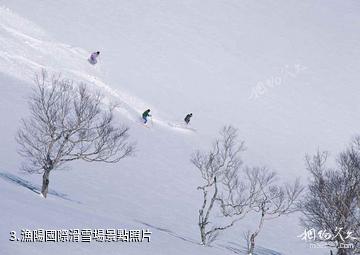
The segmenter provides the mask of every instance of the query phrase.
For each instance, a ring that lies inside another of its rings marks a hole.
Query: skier
[[[189,124],[190,121],[190,117],[191,118],[193,114],[191,113],[189,114],[187,114],[185,118],[184,117],[184,121],[187,123],[185,124]]]
[[[97,63],[97,57],[98,57],[100,53],[98,50],[97,52],[93,52],[90,57],[89,60],[90,63],[94,65]]]
[[[151,117],[150,113],[150,109],[147,109],[142,115],[143,121],[144,119],[144,124],[148,123],[147,122],[147,117]]]

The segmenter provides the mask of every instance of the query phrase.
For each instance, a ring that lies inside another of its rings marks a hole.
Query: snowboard
[[[97,60],[93,60],[90,58],[89,57],[88,61],[90,64],[95,65],[97,64]]]
[[[139,119],[140,123],[140,125],[141,125],[146,128],[150,129],[153,125],[152,119],[150,118],[149,117],[147,123],[144,123],[144,119],[140,117]]]

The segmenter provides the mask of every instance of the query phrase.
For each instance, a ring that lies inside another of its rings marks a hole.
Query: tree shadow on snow
[[[187,238],[180,235],[168,229],[164,228],[163,228],[149,224],[148,223],[137,220],[133,220],[135,221],[146,226],[160,231],[163,232],[167,233],[167,234],[182,240],[188,242],[199,245],[201,245],[198,241]]]
[[[247,254],[246,249],[246,247],[240,245],[234,242],[228,242],[228,244],[219,244],[218,246],[222,247],[236,254],[240,254],[243,255]],[[282,254],[273,250],[265,248],[260,246],[256,246],[254,251],[253,255],[282,255]]]
[[[13,183],[28,189],[35,193],[40,195],[41,186],[33,184],[30,182],[15,175],[8,173],[4,172],[0,172],[0,178],[1,178],[11,183]],[[50,188],[48,194],[55,196],[68,201],[75,202],[79,204],[82,204],[80,203],[82,202],[70,199],[69,199],[67,194],[57,192],[51,189]]]
[[[226,244],[216,244],[208,247],[211,247],[219,249],[225,249],[230,251],[236,254],[245,255],[247,254],[246,249],[246,247],[240,245],[234,242],[229,242]],[[168,229],[152,225],[148,223],[141,221],[135,219],[134,221],[135,221],[146,226],[168,234],[172,236],[182,240],[188,242],[198,245],[201,245],[199,241],[193,240],[179,235],[172,231]],[[253,255],[282,255],[282,254],[273,250],[269,249],[259,246],[257,246],[254,251]]]

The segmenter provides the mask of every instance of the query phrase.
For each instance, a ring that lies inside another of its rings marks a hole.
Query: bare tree
[[[306,156],[307,168],[311,174],[310,182],[307,193],[300,205],[304,216],[301,223],[307,228],[312,228],[329,231],[333,237],[325,240],[318,240],[324,242],[330,247],[336,247],[338,255],[360,254],[360,155],[360,138],[356,138],[350,146],[338,156],[336,169],[327,168],[326,164],[328,153],[318,153],[312,157]]]
[[[257,192],[250,206],[255,213],[260,213],[260,218],[256,230],[252,232],[248,231],[245,235],[247,243],[248,254],[252,255],[255,247],[255,240],[261,231],[265,222],[272,219],[295,212],[297,209],[297,200],[304,188],[300,184],[299,180],[296,180],[293,185],[288,184],[280,185],[275,182],[276,173],[263,168],[247,169],[247,176],[251,183],[255,183],[255,187],[259,187],[259,192]]]
[[[37,74],[35,78],[35,87],[29,101],[31,117],[23,120],[16,137],[20,147],[19,153],[28,160],[24,166],[24,170],[30,173],[38,173],[43,174],[43,178],[41,194],[46,198],[48,191],[50,172],[68,162],[80,159],[89,162],[100,162],[115,163],[127,156],[131,155],[134,149],[134,145],[128,142],[128,127],[117,127],[113,115],[114,106],[106,107],[102,103],[103,96],[99,93],[94,93],[84,84],[74,85],[71,80],[63,79],[60,75],[49,77],[44,69],[41,74]]]
[[[261,216],[257,230],[252,233],[249,231],[245,236],[251,255],[255,246],[255,238],[260,232],[265,221],[293,212],[296,208],[295,203],[303,189],[298,180],[292,185],[286,184],[282,186],[274,183],[276,174],[263,167],[262,168],[256,167],[252,168],[244,167],[240,155],[244,148],[244,142],[238,140],[237,130],[230,126],[225,126],[220,133],[220,138],[215,141],[209,152],[202,152],[198,151],[192,156],[191,161],[200,172],[204,183],[197,188],[203,192],[203,202],[199,212],[199,217],[198,222],[202,244],[207,245],[214,241],[220,232],[231,227],[238,221],[242,219],[251,211],[260,212]],[[221,224],[214,224],[211,219],[211,215],[219,211],[227,223]]]
[[[198,222],[201,238],[201,242],[203,245],[207,245],[214,241],[220,232],[234,225],[237,219],[232,219],[227,224],[221,225],[210,224],[210,216],[212,212],[218,205],[225,193],[228,193],[223,184],[227,180],[228,183],[234,185],[237,181],[237,173],[241,167],[242,163],[240,158],[240,154],[244,149],[243,142],[238,141],[236,129],[230,126],[225,126],[220,133],[220,138],[215,141],[209,152],[202,152],[198,151],[192,156],[191,161],[200,172],[204,183],[197,188],[203,192],[203,202],[199,212],[199,217]],[[224,211],[223,212],[222,216],[227,217],[233,216]],[[228,188],[232,191],[232,186]]]

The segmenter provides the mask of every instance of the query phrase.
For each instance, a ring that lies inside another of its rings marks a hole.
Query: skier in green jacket
[[[142,115],[143,121],[144,119],[144,124],[148,123],[147,122],[147,117],[151,117],[150,113],[150,109],[147,109]]]

